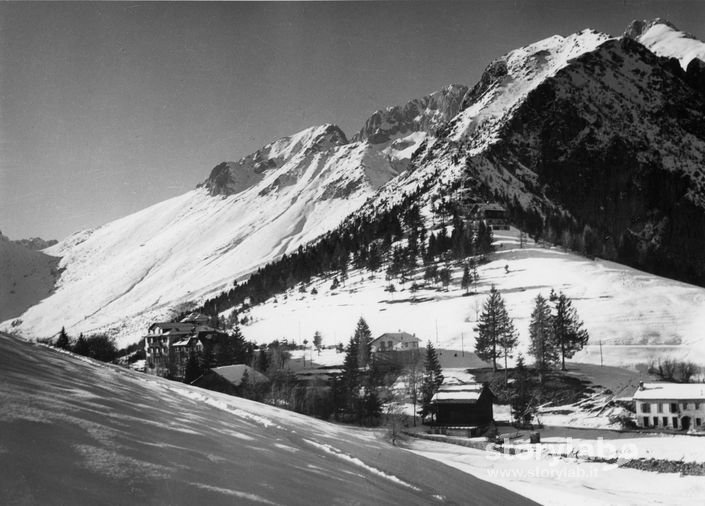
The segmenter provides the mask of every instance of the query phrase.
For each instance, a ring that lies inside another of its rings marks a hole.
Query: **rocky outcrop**
[[[364,126],[351,140],[356,141],[367,141],[373,144],[381,144],[412,132],[421,131],[431,133],[442,124],[454,117],[460,110],[463,98],[468,90],[467,86],[454,84],[447,86],[441,90],[421,98],[412,100],[402,106],[396,106],[377,111],[366,121]]]

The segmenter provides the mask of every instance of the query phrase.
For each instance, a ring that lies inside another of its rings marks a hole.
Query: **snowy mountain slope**
[[[294,289],[250,310],[250,323],[242,329],[248,339],[267,342],[276,337],[301,342],[320,330],[325,346],[347,341],[361,315],[366,319],[375,337],[385,332],[405,331],[416,334],[424,343],[428,340],[444,348],[473,350],[477,311],[481,311],[492,284],[501,292],[520,336],[520,351],[526,356],[528,348],[528,326],[535,296],[540,293],[547,297],[551,289],[561,290],[571,298],[590,335],[588,346],[573,359],[580,362],[600,363],[600,342],[602,346],[604,363],[610,365],[631,365],[669,356],[705,362],[705,341],[701,332],[705,327],[705,289],[653,275],[600,259],[592,260],[552,247],[541,246],[530,241],[526,248],[519,248],[518,230],[507,232],[497,231],[495,235],[497,250],[490,262],[479,267],[478,294],[466,296],[460,285],[463,269],[459,264],[452,267],[452,281],[448,291],[423,280],[423,268],[419,268],[406,284],[400,284],[398,279],[387,280],[382,269],[371,280],[369,271],[351,271],[348,280],[337,289],[331,289],[331,279],[319,280],[308,287],[306,294]],[[393,294],[384,289],[392,282],[398,290]],[[413,283],[426,286],[413,292],[409,289]],[[318,295],[310,295],[314,287]]]
[[[255,180],[248,174],[226,187],[235,194],[221,195],[213,176],[202,187],[91,231],[77,234],[46,251],[62,258],[61,265],[65,270],[53,295],[21,316],[22,324],[17,329],[30,336],[54,335],[63,325],[72,333],[106,329],[126,320],[124,329],[135,339],[154,317],[163,317],[175,305],[219,290],[265,263],[293,250],[336,225],[365,201],[379,185],[397,174],[384,157],[364,143],[330,147],[329,136],[334,127],[326,126],[312,129],[268,147],[278,166],[262,171]],[[250,186],[237,186],[245,180]]]
[[[63,325],[72,334],[105,331],[119,336],[122,343],[135,341],[151,321],[168,317],[183,303],[190,303],[220,291],[264,264],[296,249],[338,225],[343,219],[357,209],[382,185],[405,169],[412,154],[429,135],[420,128],[432,128],[440,113],[438,106],[429,106],[419,115],[430,114],[429,120],[418,119],[415,129],[388,135],[387,141],[377,144],[365,140],[349,143],[341,130],[332,124],[314,127],[270,143],[255,153],[235,162],[224,162],[215,167],[199,188],[93,230],[79,232],[47,250],[49,254],[60,256],[63,273],[54,294],[3,327],[31,338],[55,335]],[[444,103],[439,99],[421,99],[420,103]]]
[[[30,307],[49,295],[52,291],[58,274],[57,267],[59,259],[34,250],[20,243],[12,241],[0,233],[0,321],[17,316]]]
[[[0,401],[3,407],[0,417],[0,504],[247,504],[292,505],[329,504],[464,504],[469,486],[478,500],[486,504],[535,504],[518,495],[443,465],[432,465],[423,458],[391,445],[380,432],[344,427],[258,403],[152,377],[38,346],[0,334]]]
[[[659,56],[677,58],[685,70],[693,59],[697,58],[705,62],[705,43],[691,35],[680,31],[669,22],[661,19],[656,19],[651,21],[639,20],[634,20],[623,34],[638,41]]]

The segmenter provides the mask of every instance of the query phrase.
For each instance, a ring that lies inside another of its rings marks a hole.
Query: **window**
[[[702,422],[701,418],[696,418],[695,423],[697,427],[700,427],[702,423]]]
[[[644,413],[650,413],[650,404],[648,403],[641,403],[641,411]]]
[[[673,417],[672,420],[673,424],[673,428],[676,429],[678,428],[678,419],[677,417]]]
[[[663,411],[663,403],[657,403],[657,409],[658,413],[662,413]]]
[[[663,427],[667,427],[668,425],[668,417],[663,416],[662,419]]]
[[[648,427],[649,425],[649,418],[650,417],[647,416],[643,417],[643,423],[644,427]]]
[[[682,404],[682,408],[683,410],[687,410],[688,408],[688,404],[687,402],[683,402]]]
[[[700,404],[699,402],[695,402],[694,404],[694,408],[695,410],[699,410],[700,408]]]
[[[673,413],[677,413],[678,411],[678,403],[670,403],[670,412]]]
[[[657,417],[653,417],[653,425],[654,427],[658,427],[658,419]]]

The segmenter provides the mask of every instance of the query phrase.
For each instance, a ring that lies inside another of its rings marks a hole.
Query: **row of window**
[[[678,403],[655,403],[656,407],[656,412],[660,413],[664,413],[664,406],[668,404],[670,413],[678,413]],[[681,406],[684,411],[689,409],[689,405],[693,406],[694,410],[700,410],[700,402],[689,403],[687,402],[681,402]],[[651,403],[641,403],[641,413],[651,413]]]
[[[671,417],[672,424],[669,427],[668,420],[669,418],[665,416],[660,418],[661,423],[659,426],[659,417],[653,417],[653,423],[650,423],[650,418],[647,416],[643,416],[643,423],[644,427],[658,427],[667,428],[671,427],[675,429],[679,429],[679,424],[678,417]],[[695,427],[701,427],[702,423],[702,418],[695,418]]]

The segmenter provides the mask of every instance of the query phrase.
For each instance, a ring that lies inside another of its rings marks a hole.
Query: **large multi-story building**
[[[705,430],[705,383],[641,383],[633,397],[635,404],[637,425],[642,428],[666,429],[688,431],[698,431]]]

